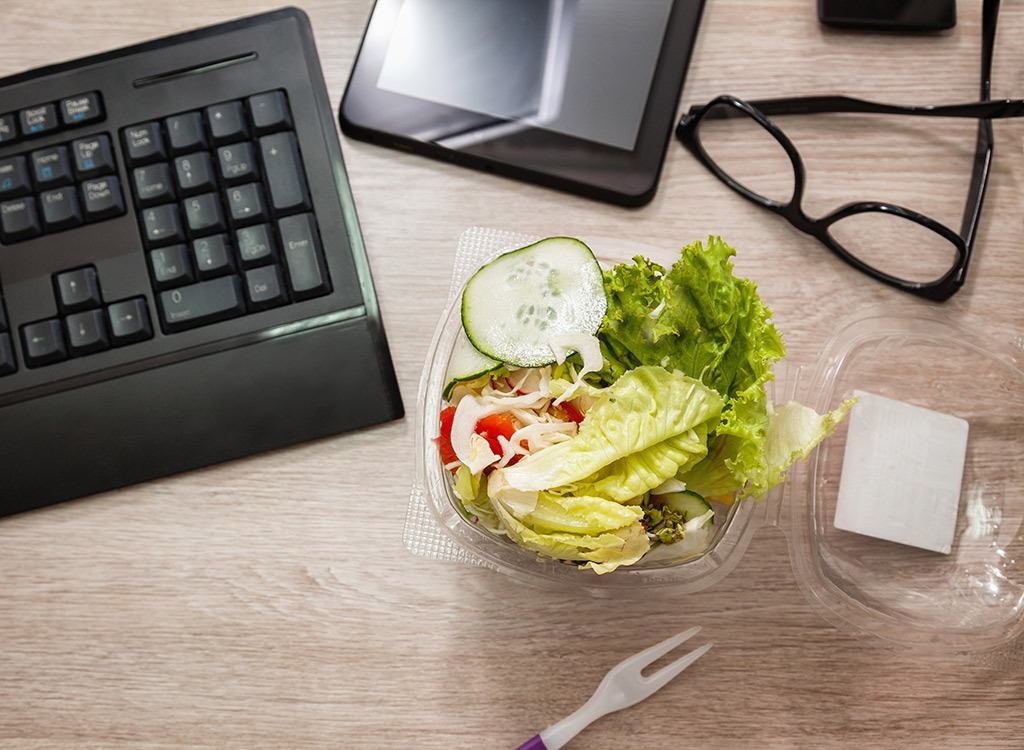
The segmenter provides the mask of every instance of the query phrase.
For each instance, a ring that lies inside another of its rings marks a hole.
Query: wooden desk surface
[[[733,574],[709,592],[619,603],[552,594],[480,568],[414,557],[402,545],[402,532],[413,473],[416,389],[431,332],[444,302],[457,238],[467,226],[632,238],[672,256],[680,246],[715,232],[738,248],[737,269],[756,280],[797,362],[812,359],[839,316],[872,302],[910,300],[848,269],[812,240],[730,192],[672,142],[657,198],[639,211],[617,208],[344,139],[343,147],[409,417],[391,424],[0,521],[0,747],[17,750],[52,748],[511,748],[580,705],[613,662],[692,623],[701,624],[717,646],[678,680],[646,703],[594,724],[572,748],[1016,748],[1024,746],[1024,681],[987,669],[928,663],[883,651],[840,633],[811,610],[797,587],[782,533],[760,532]],[[905,104],[974,100],[978,89],[980,2],[961,2],[959,24],[951,33],[918,37],[830,32],[818,26],[813,0],[709,0],[682,103],[685,107],[727,92],[751,98],[809,93],[845,93]],[[852,198],[893,199],[959,225],[973,145],[973,125],[942,124],[927,132],[881,120],[853,128],[833,119],[798,127],[810,172],[809,209],[823,211]],[[275,7],[273,0],[115,0],[3,0],[1,75]],[[1024,121],[997,123],[994,168],[968,283],[945,308],[1024,333]],[[303,5],[311,17],[334,107],[340,98],[372,0],[310,0]],[[1024,6],[1004,1],[992,84],[995,97],[1024,97]]]

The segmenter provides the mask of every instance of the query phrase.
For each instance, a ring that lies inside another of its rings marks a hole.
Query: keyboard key
[[[263,224],[255,226],[243,228],[236,231],[236,240],[239,256],[243,266],[258,266],[276,259],[275,247],[269,225]]]
[[[76,175],[79,180],[97,177],[107,174],[111,174],[116,171],[116,163],[110,139],[107,135],[101,134],[93,137],[79,139],[72,142],[70,146]]]
[[[258,178],[257,166],[252,146],[248,141],[218,148],[217,153],[221,177],[228,184],[236,184]]]
[[[121,190],[119,179],[115,176],[111,176],[86,181],[81,184],[81,188],[85,217],[88,222],[122,215],[126,211],[123,194]]]
[[[42,233],[42,228],[36,206],[35,197],[25,197],[14,200],[0,203],[0,237],[5,242],[11,242],[24,240],[32,238]]]
[[[183,195],[207,191],[216,188],[216,182],[213,167],[209,154],[205,151],[174,159],[174,164],[178,187]]]
[[[278,265],[268,265],[245,271],[246,294],[251,308],[255,310],[261,310],[280,305],[287,302],[287,298]]]
[[[248,128],[244,110],[240,101],[234,101],[217,104],[206,108],[206,113],[214,143],[224,143],[241,140],[248,137]]]
[[[98,92],[87,93],[63,99],[60,103],[60,112],[62,121],[65,126],[84,124],[102,119],[104,115],[101,98]]]
[[[0,376],[10,374],[17,370],[17,365],[13,349],[13,346],[10,334],[3,331],[0,335]]]
[[[151,246],[156,246],[184,241],[185,236],[176,204],[166,204],[145,209],[142,214],[146,242]]]
[[[57,129],[59,125],[56,109],[51,102],[33,107],[22,109],[19,113],[21,132],[27,135],[40,135]]]
[[[171,150],[174,154],[181,154],[207,149],[207,139],[200,112],[190,112],[165,118],[165,125]]]
[[[64,360],[68,355],[61,324],[60,319],[48,319],[24,325],[21,329],[23,350],[27,366],[31,368]]]
[[[173,201],[175,197],[174,184],[169,165],[163,162],[135,168],[132,173],[135,197],[139,206],[144,207]]]
[[[78,226],[84,223],[83,213],[79,201],[77,189],[73,186],[67,186],[44,192],[39,195],[39,203],[41,210],[44,229],[48,232],[58,231]]]
[[[280,130],[291,129],[293,125],[290,109],[284,92],[279,90],[249,97],[248,104],[254,127],[256,133],[261,135]]]
[[[195,278],[190,260],[187,246],[183,244],[178,244],[151,251],[149,255],[156,288],[164,289],[193,282]]]
[[[126,152],[127,157],[131,164],[137,165],[165,159],[167,155],[165,146],[159,123],[151,122],[130,127],[125,130]]]
[[[153,336],[148,309],[145,298],[140,297],[120,301],[110,304],[107,308],[107,318],[110,328],[112,345],[117,346],[147,340]]]
[[[100,306],[101,302],[101,296],[97,274],[95,269],[91,265],[59,273],[54,278],[54,284],[58,303],[63,312],[73,312]]]
[[[0,116],[0,145],[11,143],[15,141],[18,137],[17,124],[17,119],[14,114],[4,114]]]
[[[27,159],[22,155],[17,155],[0,159],[0,199],[12,198],[27,194],[32,191],[31,178],[29,172]]]
[[[160,293],[160,302],[163,318],[163,324],[168,332],[177,332],[241,315],[245,310],[240,281],[237,275],[230,275]]]
[[[193,257],[198,274],[202,278],[210,278],[234,271],[234,260],[227,234],[218,234],[194,240],[192,245]]]
[[[312,214],[307,213],[283,218],[278,222],[278,227],[292,292],[298,300],[327,293],[330,289],[317,229]]]
[[[226,224],[218,195],[214,193],[207,193],[195,196],[184,201],[184,206],[187,224],[191,234],[198,235],[220,232],[226,229]]]
[[[79,355],[97,352],[109,348],[110,344],[105,324],[105,316],[102,310],[96,309],[70,314],[65,320],[69,350],[72,355]]]
[[[37,188],[41,190],[68,184],[74,181],[71,161],[66,146],[60,145],[32,152],[30,157],[33,176]]]
[[[228,190],[227,194],[229,211],[231,219],[234,224],[246,224],[264,221],[268,218],[268,215],[261,187],[258,183],[248,183]]]
[[[260,153],[264,166],[271,205],[275,212],[282,213],[309,210],[311,206],[306,182],[299,155],[294,133],[284,132],[261,137],[259,141]]]
[[[2,296],[0,296],[0,332],[5,332],[8,328],[8,324],[4,305]]]

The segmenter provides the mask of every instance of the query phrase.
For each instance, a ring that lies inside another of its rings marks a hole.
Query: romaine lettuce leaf
[[[609,572],[622,565],[634,564],[650,550],[650,542],[638,518],[632,522],[617,528],[589,533],[578,533],[548,530],[542,526],[538,529],[533,528],[519,519],[497,500],[493,505],[502,522],[503,528],[511,539],[526,548],[555,559],[575,561],[588,561],[585,566],[600,574]],[[634,507],[609,503],[627,512]]]
[[[728,497],[738,493],[760,500],[774,487],[786,480],[788,469],[797,461],[806,459],[812,449],[833,432],[855,402],[853,398],[843,402],[838,408],[823,415],[811,408],[794,401],[775,405],[766,400],[764,419],[746,423],[750,430],[736,429],[745,422],[737,419],[729,432],[724,419],[717,435],[710,440],[708,455],[694,467],[680,473],[678,477],[690,489],[704,496],[728,501]]]
[[[528,456],[516,464],[493,472],[490,482],[524,493],[563,488],[621,502],[636,498],[701,459],[706,452],[705,441],[709,428],[718,422],[722,406],[719,395],[691,377],[659,367],[643,366],[627,372],[605,391],[589,410],[576,437]]]
[[[848,406],[827,415],[789,405],[773,410],[764,386],[774,378],[773,366],[785,355],[784,344],[753,282],[735,276],[731,259],[736,251],[714,235],[704,244],[697,242],[683,248],[680,259],[667,269],[638,256],[632,264],[620,264],[604,273],[609,302],[607,316],[598,334],[607,363],[596,380],[612,383],[632,368],[648,364],[678,369],[718,392],[724,400],[720,421],[707,438],[707,455],[695,465],[683,465],[675,477],[700,494],[725,500],[738,493],[759,499],[785,478],[786,468],[803,457],[840,422]]]

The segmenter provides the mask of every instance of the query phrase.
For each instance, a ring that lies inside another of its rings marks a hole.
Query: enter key
[[[331,289],[315,220],[312,214],[304,213],[279,219],[278,228],[291,290],[296,299],[303,299],[329,293]]]

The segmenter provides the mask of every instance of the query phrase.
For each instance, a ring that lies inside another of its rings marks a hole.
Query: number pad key
[[[259,178],[255,156],[251,143],[244,142],[218,148],[217,153],[220,175],[225,184],[232,185]]]
[[[279,228],[284,256],[288,271],[292,292],[299,298],[313,297],[326,292],[329,288],[323,261],[323,255],[315,223],[311,214],[302,214],[283,218],[279,223]]]
[[[142,211],[144,233],[147,242],[151,247],[183,241],[185,238],[177,204],[165,204]]]
[[[244,139],[248,137],[248,130],[247,117],[241,102],[237,101],[231,101],[210,106],[206,110],[207,120],[210,126],[210,132],[215,143],[222,143]]]
[[[269,265],[245,271],[246,294],[250,305],[253,309],[264,309],[287,303],[287,297],[279,268],[275,265]]]
[[[201,235],[223,231],[226,227],[223,211],[217,193],[207,193],[189,198],[184,203],[185,214],[189,232],[193,235]]]
[[[209,278],[232,272],[234,268],[234,262],[233,253],[226,234],[218,234],[208,237],[200,238],[193,241],[192,247],[194,263],[200,278]]]
[[[167,116],[158,121],[125,128],[122,132],[131,165],[132,187],[158,305],[160,328],[169,334],[331,293],[332,285],[320,238],[318,224],[286,91],[274,90]]]
[[[167,163],[159,163],[153,165],[136,168],[132,174],[134,192],[138,205],[143,207],[168,202],[175,198],[174,184],[170,169]]]
[[[236,233],[237,246],[242,265],[248,267],[261,265],[271,262],[276,259],[275,243],[269,225],[265,224],[238,229]]]
[[[208,144],[200,112],[190,112],[166,118],[165,125],[171,150],[174,154],[180,154],[205,150]]]
[[[174,164],[178,188],[183,195],[187,195],[210,190],[216,187],[216,181],[211,159],[207,152],[201,152],[176,158]]]
[[[171,332],[180,331],[237,316],[246,312],[238,276],[225,276],[219,278],[160,293],[160,301],[163,314],[163,322],[167,330]]]
[[[227,194],[230,216],[233,223],[237,225],[261,222],[269,218],[261,187],[258,183],[248,183],[228,190]]]
[[[137,165],[166,159],[167,153],[159,123],[151,122],[127,128],[125,132],[126,152],[128,159],[133,165]]]
[[[189,283],[195,280],[190,260],[187,246],[183,244],[177,244],[167,247],[151,251],[149,255],[154,280],[157,288],[167,288]]]

